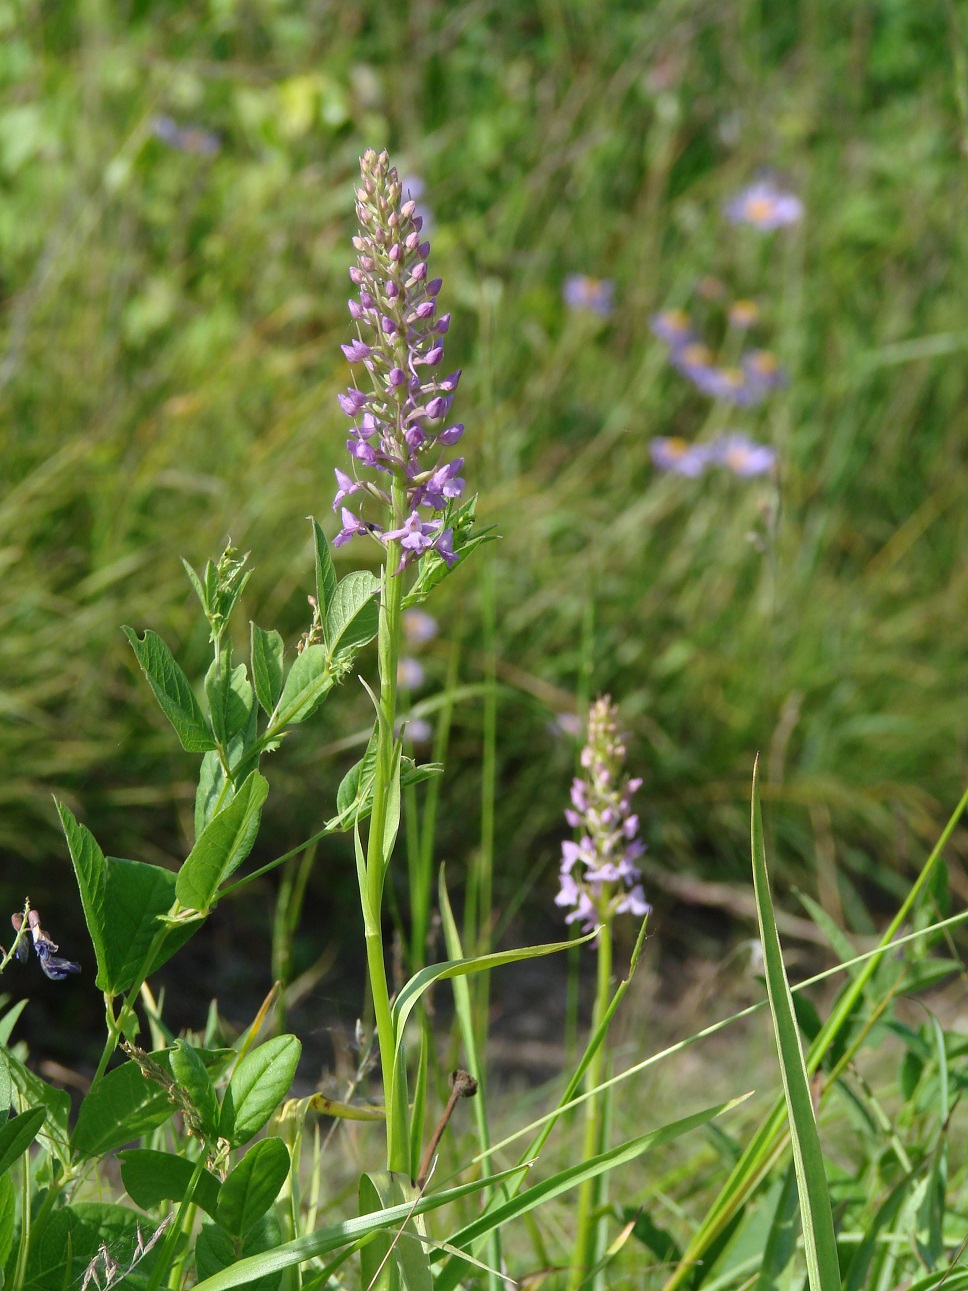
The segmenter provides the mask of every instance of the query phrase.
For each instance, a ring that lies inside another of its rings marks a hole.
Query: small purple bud
[[[424,260],[415,265],[411,272],[409,282],[411,284],[415,284],[425,280],[427,273],[427,266]]]
[[[451,316],[449,313],[442,316],[435,324],[433,329],[436,334],[441,335],[446,334],[449,330]]]
[[[426,289],[428,296],[435,297],[438,295],[441,288],[443,280],[440,278],[432,280],[427,284]],[[413,272],[416,273],[416,268]]]
[[[417,253],[421,260],[426,261],[429,256],[431,248],[429,240],[428,240],[421,243],[417,248]]]
[[[405,383],[407,379],[407,375],[400,367],[393,367],[388,374],[387,382],[388,386],[393,389]]]
[[[358,339],[354,339],[350,344],[345,344],[341,345],[341,349],[350,363],[359,362],[368,357],[371,353],[371,348]]]
[[[338,400],[342,409],[348,416],[355,417],[367,403],[367,396],[355,388],[349,388],[345,394],[338,395]]]
[[[463,435],[464,431],[464,425],[460,423],[448,427],[437,436],[437,441],[441,444],[448,447],[455,445]]]
[[[381,328],[384,334],[389,335],[393,335],[396,333],[397,329],[396,325],[392,319],[385,315],[381,317]]]
[[[403,254],[403,249],[399,242],[395,242],[390,248],[389,253],[389,257],[392,262],[395,263],[399,262]]]
[[[434,366],[439,363],[443,355],[443,345],[438,345],[428,351],[424,359],[424,363],[428,366]]]
[[[348,301],[349,313],[354,320],[358,320],[362,318],[364,312],[362,306],[354,298]]]
[[[463,370],[457,370],[441,380],[439,383],[439,388],[449,393],[451,393],[456,390]]]
[[[360,286],[366,281],[366,277],[357,266],[351,266],[349,270],[349,276],[351,280],[355,285]]]

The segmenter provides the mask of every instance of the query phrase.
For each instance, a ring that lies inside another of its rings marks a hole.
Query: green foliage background
[[[308,626],[312,571],[308,513],[333,531],[333,466],[343,463],[347,272],[357,160],[365,146],[388,147],[402,174],[422,176],[433,215],[431,263],[454,319],[447,362],[465,369],[455,411],[467,423],[465,476],[503,540],[446,585],[433,607],[443,630],[427,656],[433,696],[457,641],[461,683],[481,681],[481,589],[491,577],[497,596],[499,706],[498,896],[503,902],[535,867],[549,901],[574,746],[548,729],[580,696],[607,689],[622,706],[652,867],[746,881],[750,768],[760,749],[777,871],[867,928],[862,892],[902,890],[898,876],[933,840],[965,782],[966,532],[966,171],[968,83],[959,8],[933,0],[709,4],[705,0],[353,3],[212,0],[208,5],[0,2],[0,570],[0,765],[1,888],[12,908],[68,882],[50,793],[66,798],[111,853],[155,861],[186,853],[191,819],[190,759],[178,751],[118,628],[123,621],[162,633],[193,677],[204,667],[205,637],[178,557],[200,566],[230,539],[254,558],[244,615],[295,638]],[[733,422],[779,450],[780,488],[719,473],[697,481],[657,476],[648,459],[652,435],[699,433],[708,408],[667,365],[647,321],[657,307],[694,304],[696,281],[711,273],[762,304],[768,342],[791,373],[788,389]],[[271,764],[266,861],[320,826],[368,719],[365,696],[352,684]],[[458,704],[446,778],[440,855],[461,868],[478,835],[480,697]],[[806,204],[802,225],[766,237],[725,223],[721,203],[765,166],[778,169]],[[569,271],[614,278],[619,309],[609,321],[566,311],[560,286]],[[220,135],[215,157],[173,151],[151,132],[157,113]],[[338,850],[319,854],[318,891],[337,906],[348,870]],[[367,557],[354,543],[336,553],[343,569]]]

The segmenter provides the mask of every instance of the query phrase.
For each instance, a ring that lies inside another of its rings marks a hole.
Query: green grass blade
[[[763,836],[757,772],[758,764],[754,766],[751,821],[752,860],[757,913],[763,950],[768,994],[790,1127],[800,1204],[805,1254],[811,1291],[841,1291],[841,1277],[826,1175],[813,1106],[808,1075],[801,1048],[792,997],[786,975],[770,894]]]
[[[224,1291],[253,1282],[262,1277],[278,1273],[311,1259],[317,1258],[369,1237],[373,1233],[402,1224],[412,1217],[437,1209],[481,1190],[486,1181],[475,1180],[443,1191],[425,1195],[416,1203],[404,1203],[329,1226],[265,1252],[245,1258],[197,1284],[196,1291]],[[494,1182],[509,1176],[514,1171],[508,1171],[490,1180]]]
[[[530,1212],[543,1203],[688,1132],[706,1123],[737,1105],[741,1098],[709,1108],[628,1141],[589,1160],[563,1170],[491,1210],[453,1236],[449,1245],[461,1248],[472,1244],[492,1231]],[[465,1272],[462,1260],[450,1259],[435,1280],[435,1291],[454,1291]]]

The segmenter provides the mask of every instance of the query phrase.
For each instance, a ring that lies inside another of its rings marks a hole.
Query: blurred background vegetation
[[[457,702],[443,786],[439,852],[456,889],[479,839],[482,682],[491,666],[499,684],[495,901],[503,909],[529,881],[531,907],[549,920],[575,743],[554,719],[579,712],[581,697],[609,690],[624,712],[659,933],[693,946],[698,925],[669,917],[675,897],[716,898],[702,883],[748,884],[750,771],[760,749],[773,864],[782,885],[801,885],[848,927],[864,932],[923,857],[968,778],[965,712],[968,390],[965,237],[968,81],[958,6],[937,0],[764,0],[722,5],[702,0],[493,0],[326,3],[322,0],[212,0],[206,6],[94,0],[0,0],[0,424],[4,441],[0,525],[0,762],[0,895],[13,911],[28,893],[71,956],[82,959],[83,923],[50,795],[63,797],[110,853],[173,865],[188,849],[195,759],[181,752],[140,675],[119,625],[158,630],[194,679],[205,669],[206,635],[178,557],[200,566],[230,539],[254,565],[242,616],[281,630],[291,648],[309,620],[311,513],[333,533],[333,466],[344,463],[348,273],[360,151],[387,146],[402,175],[422,179],[443,308],[454,312],[447,365],[465,370],[454,411],[467,424],[465,478],[502,536],[449,581],[430,606],[440,623],[415,700],[433,701],[449,673],[476,692]],[[652,436],[705,434],[725,419],[672,370],[648,320],[661,307],[700,309],[709,276],[761,306],[757,339],[777,352],[790,382],[761,407],[731,412],[728,423],[778,450],[778,480],[661,476],[649,462]],[[268,861],[320,827],[369,720],[366,696],[352,681],[265,767],[272,786],[255,864]],[[356,931],[351,853],[339,841],[320,847],[296,955],[303,964]],[[799,225],[767,235],[726,222],[722,204],[765,167],[780,176],[806,207]],[[204,953],[228,965],[269,939],[267,903],[243,900],[213,922]],[[566,307],[561,286],[571,272],[614,280],[616,308],[609,317]],[[482,614],[494,592],[497,643],[491,665],[482,653]],[[369,556],[354,543],[335,553],[343,569]]]

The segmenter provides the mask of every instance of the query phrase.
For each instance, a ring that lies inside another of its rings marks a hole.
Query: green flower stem
[[[394,574],[400,555],[399,542],[390,542],[383,571],[378,638],[378,661],[380,681],[377,757],[366,857],[364,909],[367,914],[365,933],[367,964],[381,1059],[387,1114],[387,1170],[410,1173],[409,1127],[405,1099],[394,1098],[394,1064],[395,1044],[382,931],[382,908],[384,884],[389,861],[386,832],[396,764],[394,728],[396,713],[397,667],[404,579]],[[398,527],[406,511],[405,483],[397,477],[393,482],[392,501],[393,527]]]
[[[587,1180],[580,1188],[574,1252],[570,1282],[571,1291],[576,1291],[585,1281],[589,1271],[597,1264],[601,1254],[598,1249],[598,1224],[594,1214],[597,1180]],[[609,994],[612,971],[612,931],[610,922],[606,921],[600,927],[597,951],[597,983],[592,1025],[593,1035],[603,1021],[610,1006]],[[599,1092],[586,1100],[583,1148],[583,1160],[589,1160],[601,1151],[601,1122],[604,1109],[603,1099],[609,1097],[608,1093]],[[603,1082],[605,1072],[606,1054],[603,1044],[593,1054],[587,1070],[587,1088],[593,1089]]]

